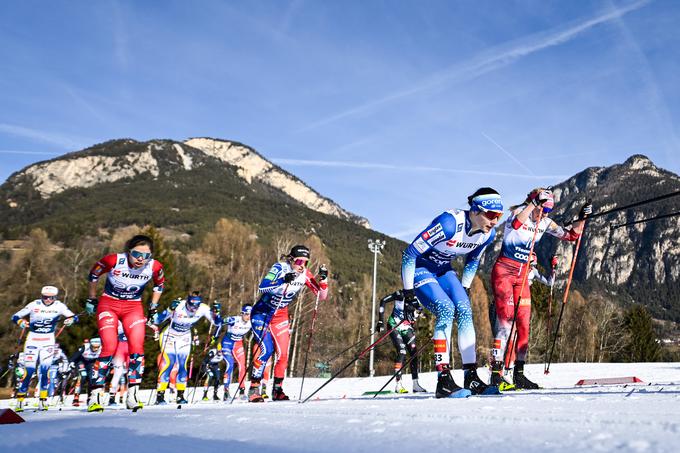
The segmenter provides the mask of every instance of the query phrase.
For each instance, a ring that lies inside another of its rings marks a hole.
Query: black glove
[[[421,302],[416,298],[414,301],[410,302],[410,305],[414,312],[415,311],[422,312],[424,308]]]
[[[324,264],[322,264],[319,269],[318,276],[320,281],[323,281],[327,279],[328,277],[328,270]]]
[[[157,319],[157,315],[158,311],[157,310],[158,304],[155,304],[151,303],[149,307],[147,319],[147,324],[148,326],[152,326]]]
[[[591,202],[587,201],[581,208],[579,214],[579,220],[583,220],[585,219],[592,214],[592,211],[593,207]]]
[[[376,325],[376,329],[379,333],[384,331],[385,329],[384,322],[380,320],[379,320]]]
[[[417,300],[414,289],[404,289],[402,292],[404,299],[405,303],[410,303]]]
[[[297,278],[297,274],[293,272],[289,272],[291,273],[287,273],[283,278],[284,282],[288,284],[292,282]]]

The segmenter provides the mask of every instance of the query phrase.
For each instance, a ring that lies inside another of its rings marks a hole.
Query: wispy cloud
[[[4,133],[16,136],[27,138],[36,141],[56,145],[69,150],[82,148],[93,141],[89,141],[82,138],[71,137],[17,125],[4,123],[0,123],[0,133]]]
[[[650,0],[641,0],[619,8],[611,8],[588,19],[577,23],[572,23],[531,35],[520,40],[501,46],[495,47],[469,60],[436,73],[405,89],[385,95],[311,123],[297,130],[301,132],[316,128],[348,117],[367,113],[384,105],[440,86],[450,82],[473,79],[492,71],[509,65],[524,57],[548,48],[566,43],[581,34],[597,26],[617,19],[630,12],[638,9],[648,4]]]
[[[0,150],[0,154],[9,154],[30,155],[59,155],[62,154],[57,152],[37,151],[14,150],[13,150]]]
[[[535,180],[560,180],[569,177],[569,175],[549,175],[521,174],[483,170],[477,170],[454,168],[446,168],[422,166],[384,164],[379,163],[348,161],[332,161],[308,160],[281,158],[272,158],[270,160],[277,164],[283,165],[300,166],[330,167],[335,168],[370,169],[396,171],[449,173],[458,174],[463,174],[521,178]]]
[[[525,170],[531,175],[535,175],[535,173],[528,167],[520,161],[511,153],[489,136],[486,133],[482,132],[482,134],[484,137],[498,148],[512,160]]]

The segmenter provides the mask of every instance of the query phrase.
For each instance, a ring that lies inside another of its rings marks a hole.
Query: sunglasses
[[[308,259],[302,258],[298,258],[293,260],[293,264],[299,266],[306,266]]]
[[[146,253],[137,251],[136,250],[132,250],[128,253],[135,259],[140,259],[147,260],[151,258],[152,257],[152,253],[150,252]]]
[[[502,216],[503,215],[502,212],[486,211],[481,213],[487,218],[487,219],[492,220],[500,219]]]
[[[42,298],[44,300],[56,300],[57,298],[57,296],[47,296],[43,295]]]

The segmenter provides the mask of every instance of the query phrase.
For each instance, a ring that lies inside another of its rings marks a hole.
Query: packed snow
[[[325,452],[470,451],[636,451],[678,451],[680,447],[680,363],[647,363],[643,364],[554,364],[549,375],[543,375],[543,365],[527,365],[526,375],[544,386],[544,390],[511,392],[502,395],[461,399],[435,399],[433,394],[364,396],[362,392],[378,390],[389,377],[336,379],[305,404],[298,404],[299,378],[286,379],[283,386],[293,401],[255,404],[237,400],[232,404],[220,402],[197,402],[178,409],[176,405],[149,406],[138,412],[109,408],[102,413],[87,413],[85,407],[73,408],[69,399],[62,409],[52,407],[46,412],[32,412],[32,403],[22,415],[27,423],[0,426],[1,437],[0,451],[26,451],[39,450],[72,452],[81,449],[101,452],[130,451]],[[575,386],[579,379],[636,376],[645,382],[637,384]],[[435,390],[435,373],[424,373],[419,380],[428,391]],[[317,378],[305,380],[304,396],[308,395],[326,380]],[[462,385],[462,371],[456,370],[453,377]],[[404,377],[404,384],[410,391],[410,377]],[[9,407],[10,400],[0,401],[0,407]],[[482,378],[488,378],[487,370],[479,370]]]

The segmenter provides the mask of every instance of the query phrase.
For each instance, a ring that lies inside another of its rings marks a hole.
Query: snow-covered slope
[[[60,412],[53,409],[45,413],[24,412],[27,423],[1,427],[3,451],[24,451],[41,450],[70,452],[75,450],[94,449],[99,452],[120,451],[204,452],[371,452],[483,451],[522,452],[568,451],[676,452],[680,439],[680,363],[656,363],[652,364],[555,364],[546,378],[540,365],[528,365],[527,374],[550,389],[530,392],[515,392],[496,397],[438,400],[430,395],[386,395],[374,399],[362,396],[365,390],[376,390],[386,381],[386,377],[339,379],[330,384],[315,398],[304,404],[296,403],[300,379],[287,379],[284,385],[294,401],[254,404],[237,401],[232,405],[211,402],[186,405],[179,411],[174,405],[147,407],[135,415],[125,410],[108,410],[101,414],[91,414],[68,407]],[[644,380],[645,384],[633,385],[574,387],[578,379],[625,376],[634,375]],[[422,376],[421,381],[428,390],[435,390],[435,375],[430,373]],[[305,396],[322,383],[322,379],[306,379]],[[458,370],[453,376],[462,382],[462,373]]]

